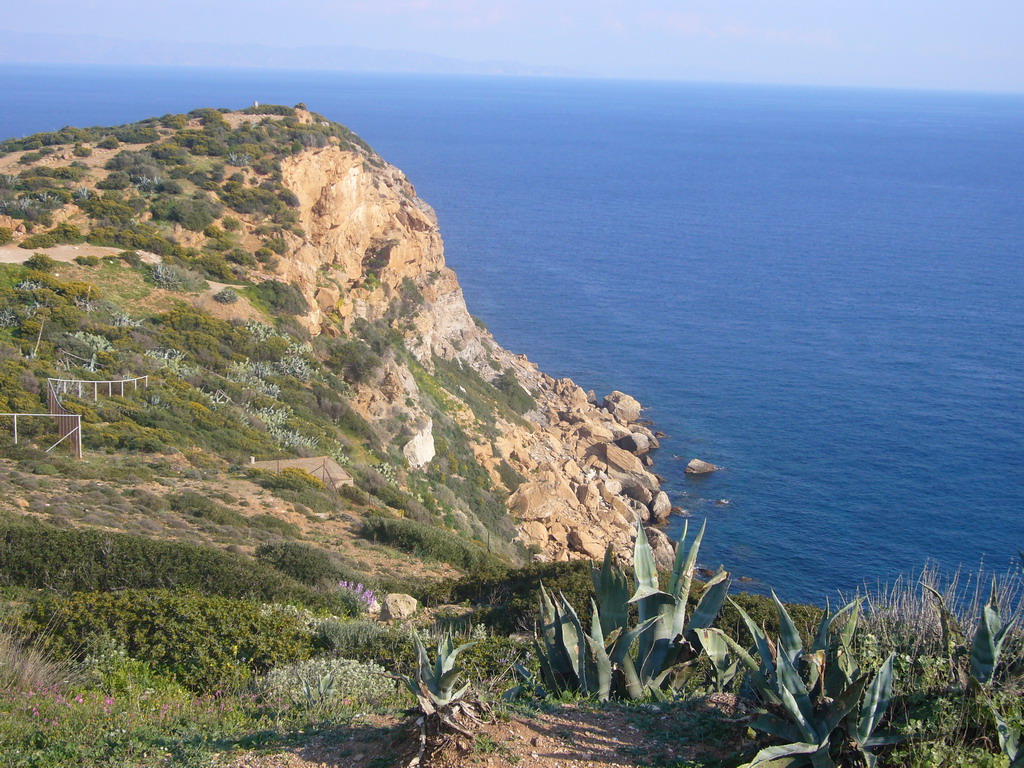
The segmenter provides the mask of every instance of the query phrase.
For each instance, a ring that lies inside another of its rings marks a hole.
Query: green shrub
[[[295,315],[305,315],[309,310],[309,306],[299,289],[292,285],[271,279],[262,282],[253,289],[259,299],[267,304],[274,312]]]
[[[119,593],[87,592],[67,596],[49,595],[31,606],[23,618],[23,626],[53,649],[68,654],[80,654],[85,644],[100,638],[108,638],[123,646],[131,657],[145,660],[159,670],[170,674],[189,687],[206,690],[243,683],[254,673],[262,673],[275,665],[307,658],[314,648],[299,619],[278,612],[267,612],[255,603],[218,597],[163,590],[127,590]]]
[[[372,620],[361,620],[357,619],[348,621],[327,620],[319,624],[315,633],[317,646],[328,650],[339,656],[353,656],[358,649],[393,636],[394,631],[386,625]]]
[[[329,584],[335,587],[341,580],[350,580],[354,578],[354,572],[337,563],[323,550],[308,544],[296,542],[272,542],[260,545],[255,552],[255,556],[258,561],[272,567],[304,584],[315,586]]]
[[[508,369],[493,380],[492,384],[497,390],[504,395],[510,408],[516,413],[521,415],[535,408],[536,404],[534,399],[519,383],[512,369]]]
[[[587,611],[594,593],[591,576],[592,564],[588,561],[571,561],[558,563],[538,563],[489,575],[472,575],[453,581],[434,582],[415,591],[416,596],[428,605],[468,602],[481,606],[479,618],[496,632],[507,633],[528,630],[534,626],[542,581],[549,593],[563,595],[578,612]]]
[[[272,668],[256,688],[264,699],[276,705],[286,707],[323,705],[335,700],[367,704],[378,703],[396,693],[396,684],[386,676],[386,670],[375,662],[340,658],[317,658]]]
[[[0,226],[0,246],[10,243],[13,238],[13,230],[9,227],[4,226]]]
[[[20,248],[28,249],[43,248],[51,248],[58,244],[56,238],[48,233],[38,233],[28,237],[19,244]]]
[[[231,288],[224,288],[213,295],[213,299],[218,302],[224,304],[233,304],[237,302],[239,298],[238,292]]]
[[[45,254],[41,253],[35,253],[24,262],[25,267],[32,270],[49,273],[57,268],[58,262]]]
[[[88,255],[83,255],[74,257],[74,262],[82,266],[97,266],[102,262],[98,256]]]
[[[287,467],[278,472],[256,469],[250,470],[246,473],[253,481],[265,488],[273,490],[288,490],[297,491],[314,490],[325,491],[326,487],[323,482],[305,470],[295,467]]]
[[[267,565],[245,556],[187,542],[161,541],[128,534],[85,529],[60,529],[40,524],[18,523],[0,524],[0,586],[17,586],[66,592],[120,589],[185,588],[211,595],[304,605],[311,608],[326,609],[341,615],[355,615],[353,602],[332,593],[319,593]]]
[[[297,525],[268,513],[261,513],[248,518],[247,523],[250,527],[257,528],[279,534],[288,538],[299,538],[301,535],[301,530]]]
[[[408,630],[381,625],[375,622],[356,620],[343,622],[323,622],[317,629],[317,644],[342,657],[377,662],[394,674],[408,674],[415,671],[416,663],[415,647]],[[486,680],[501,676],[511,681],[510,669],[515,660],[525,664],[532,644],[509,637],[473,637],[476,644],[461,653],[459,659],[469,678],[474,681]]]
[[[457,536],[452,531],[405,519],[391,519],[380,517],[369,517],[364,520],[360,534],[365,538],[389,545],[424,558],[445,562],[464,570],[477,573],[495,572],[504,569],[501,560],[481,547]]]
[[[246,518],[236,511],[226,508],[204,495],[191,490],[187,490],[182,492],[168,495],[167,500],[172,510],[223,525],[242,527],[247,525]]]

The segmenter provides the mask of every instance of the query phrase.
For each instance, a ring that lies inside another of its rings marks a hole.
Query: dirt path
[[[423,768],[609,768],[648,768],[697,761],[713,761],[730,756],[732,749],[707,746],[702,740],[729,745],[728,732],[740,733],[730,716],[736,716],[730,696],[718,700],[713,696],[697,705],[665,710],[652,706],[594,709],[566,704],[551,711],[497,717],[480,730],[474,750],[468,754],[450,756]],[[370,716],[359,724],[319,738],[302,747],[271,755],[245,754],[232,756],[217,764],[226,768],[404,768],[416,753],[416,731],[411,720]],[[720,732],[710,739],[707,735],[716,722]]]

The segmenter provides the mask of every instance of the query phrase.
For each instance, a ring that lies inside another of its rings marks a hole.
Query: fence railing
[[[114,396],[124,396],[126,391],[137,391],[141,383],[144,388],[148,388],[148,375],[144,376],[125,379],[103,381],[53,378],[47,380],[51,390],[60,395],[69,393],[80,398],[88,397],[91,391],[93,400],[98,400],[99,395]]]
[[[59,439],[44,451],[48,453],[67,439],[76,458],[82,459],[81,434],[81,416],[66,411],[63,413],[0,413],[0,418],[11,418],[13,423],[13,441],[16,446],[19,442],[18,419],[31,418],[49,418],[56,419],[57,423]]]

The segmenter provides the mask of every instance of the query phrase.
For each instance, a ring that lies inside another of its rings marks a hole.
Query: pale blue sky
[[[562,68],[594,76],[806,84],[1024,91],[1024,0],[632,0],[287,0],[176,0],[169,2],[125,0],[0,0],[0,27],[16,32],[101,35],[109,38],[286,46],[347,45],[426,52],[465,60],[504,60],[542,67]]]

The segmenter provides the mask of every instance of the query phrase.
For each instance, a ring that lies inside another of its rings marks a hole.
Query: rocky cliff
[[[445,266],[443,245],[434,213],[399,170],[362,149],[330,146],[290,157],[282,166],[284,184],[300,199],[299,216],[305,237],[289,237],[289,250],[278,266],[279,276],[301,287],[313,310],[303,319],[314,334],[349,330],[357,319],[372,321],[395,316],[395,305],[413,290],[423,299],[399,324],[407,347],[424,367],[432,371],[435,358],[460,361],[489,382],[510,371],[519,385],[531,394],[536,404],[519,419],[498,418],[493,430],[485,430],[468,406],[461,405],[459,420],[475,436],[474,453],[496,484],[506,484],[498,468],[503,460],[525,479],[513,488],[507,505],[518,525],[520,539],[540,559],[600,558],[609,542],[620,552],[628,551],[638,519],[646,523],[666,520],[670,510],[669,498],[650,469],[650,452],[659,446],[656,436],[640,421],[641,405],[626,393],[614,392],[600,402],[569,379],[556,380],[540,371],[526,357],[505,351],[470,315],[454,272]],[[423,411],[414,375],[399,361],[392,360],[377,379],[359,388],[357,401],[364,416],[372,420],[403,412],[424,427],[405,448],[412,466],[422,465],[432,457],[428,415]],[[651,534],[663,559],[672,557],[667,539],[656,530]]]

